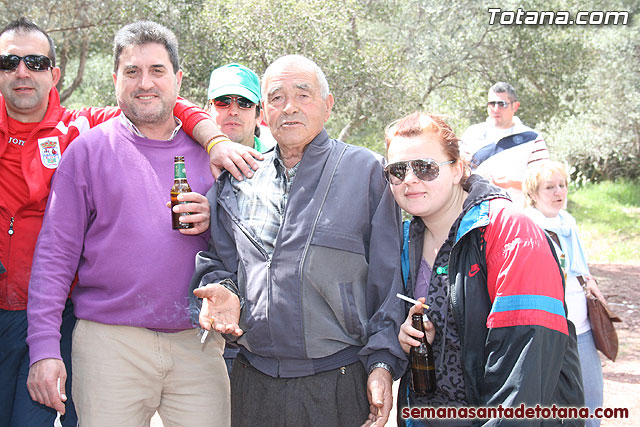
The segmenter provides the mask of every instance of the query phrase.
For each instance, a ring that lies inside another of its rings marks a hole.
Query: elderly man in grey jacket
[[[403,304],[393,296],[402,290],[399,256],[401,243],[399,211],[384,179],[382,158],[366,149],[330,139],[324,129],[334,103],[323,72],[312,60],[296,55],[279,58],[266,69],[262,87],[264,114],[277,144],[265,157],[253,178],[239,182],[224,172],[207,195],[211,205],[211,238],[208,251],[198,253],[192,288],[196,297],[193,308],[203,329],[213,329],[236,339],[241,351],[233,366],[231,387],[232,401],[232,425],[318,425],[385,425],[392,405],[392,378],[401,376],[407,363],[396,336],[403,319]]]

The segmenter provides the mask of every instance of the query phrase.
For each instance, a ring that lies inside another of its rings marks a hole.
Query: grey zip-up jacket
[[[389,363],[396,378],[405,370],[406,358],[397,339],[399,328],[404,319],[404,306],[394,295],[402,290],[400,260],[401,240],[399,211],[383,175],[383,159],[369,150],[330,139],[324,129],[306,148],[292,185],[273,253],[269,255],[241,218],[228,173],[224,172],[207,194],[211,207],[211,239],[208,251],[198,253],[191,289],[226,279],[232,280],[245,301],[239,324],[244,333],[238,340],[242,352],[255,368],[272,377],[300,377],[362,361],[367,370],[376,362]],[[266,152],[261,168],[272,167],[274,153]]]

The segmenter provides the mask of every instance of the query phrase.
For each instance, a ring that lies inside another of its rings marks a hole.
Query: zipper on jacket
[[[319,206],[318,210],[311,226],[311,229],[304,246],[301,259],[299,264],[300,268],[299,282],[302,287],[303,280],[304,268],[303,268],[309,248],[322,212],[324,206],[330,190],[331,183],[343,156],[346,151],[346,145],[339,155],[332,170],[330,178]],[[306,338],[303,334],[302,338],[303,340],[303,345],[306,353],[307,344],[306,343]],[[303,307],[302,294],[301,292],[299,307]],[[304,319],[302,319],[302,325],[303,331],[305,330]]]
[[[232,217],[233,220],[243,233],[253,244],[265,258],[267,263],[267,267],[270,267],[271,261],[271,257],[256,239],[254,239],[250,232],[241,223],[239,219],[235,217]]]
[[[272,261],[272,255],[269,255],[265,249],[262,246],[252,235],[236,216],[232,214],[224,203],[219,203],[227,213],[232,220],[236,225],[242,232],[252,243],[265,258],[267,271],[267,286],[269,297],[269,301],[267,305],[267,318],[270,318],[269,310],[270,306],[271,272],[270,274],[270,269]],[[277,376],[279,377],[279,364],[278,366]]]
[[[271,257],[266,251],[260,244],[251,234],[236,216],[231,213],[224,203],[223,204],[221,200],[219,204],[220,204],[227,213],[232,220],[245,235],[259,251],[265,258],[267,262],[267,267],[270,267],[271,261]]]
[[[315,232],[316,227],[318,223],[324,206],[329,193],[332,180],[336,173],[337,169],[344,154],[346,150],[346,146],[339,156],[337,160],[331,173],[331,178],[326,188],[321,202],[318,210],[311,226],[311,230],[307,239],[304,246],[302,255],[300,263],[300,283],[303,283],[303,266],[306,259],[306,256],[311,243],[312,238]]]
[[[8,233],[11,237],[14,233],[13,224],[14,226],[14,217],[12,216],[10,220],[10,222],[8,232]]]

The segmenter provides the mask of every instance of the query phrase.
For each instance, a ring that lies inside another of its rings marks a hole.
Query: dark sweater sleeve
[[[402,240],[400,211],[394,201],[389,187],[384,180],[381,168],[372,173],[370,188],[371,198],[376,201],[371,203],[373,211],[371,218],[371,228],[369,246],[369,268],[367,280],[367,309],[369,313],[368,340],[360,355],[367,370],[376,362],[385,362],[391,366],[396,380],[404,373],[407,363],[405,354],[400,346],[398,339],[399,328],[404,320],[404,304],[394,296],[403,291],[400,256]]]
[[[224,211],[216,201],[217,186],[219,181],[216,182],[206,195],[211,207],[210,226],[210,237],[207,250],[198,252],[196,256],[194,273],[189,287],[190,309],[190,316],[194,325],[198,325],[198,318],[201,307],[201,300],[193,295],[193,289],[228,279],[225,283],[233,282],[232,286],[225,286],[238,295],[237,280],[237,272],[238,258],[234,239],[230,231],[223,224]]]

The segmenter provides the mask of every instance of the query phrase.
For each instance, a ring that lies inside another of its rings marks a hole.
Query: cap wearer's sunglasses
[[[213,102],[214,105],[219,108],[229,108],[234,100],[236,101],[239,108],[244,109],[250,109],[256,104],[243,97],[239,96],[222,96],[214,99]]]
[[[509,105],[513,103],[512,102],[500,101],[491,101],[487,102],[487,104],[488,107],[494,107],[505,108]]]
[[[429,158],[427,159],[420,159],[397,162],[387,165],[384,170],[386,179],[393,185],[399,185],[404,182],[409,169],[411,169],[416,177],[423,181],[434,181],[439,175],[440,166],[448,164],[454,163],[454,160],[439,162]]]
[[[11,54],[0,55],[0,70],[5,71],[12,71],[17,69],[21,60],[24,61],[27,68],[33,71],[46,71],[52,68],[52,62],[50,58],[44,55],[27,55],[23,57]]]

